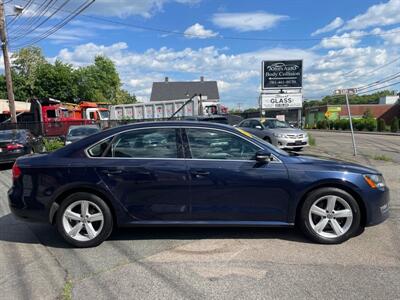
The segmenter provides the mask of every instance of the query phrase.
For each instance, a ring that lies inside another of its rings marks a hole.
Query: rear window
[[[98,128],[87,128],[83,127],[81,128],[74,128],[69,130],[68,136],[87,136],[96,133],[100,131]]]
[[[3,140],[11,140],[20,139],[24,134],[24,132],[22,131],[0,131],[0,141]]]

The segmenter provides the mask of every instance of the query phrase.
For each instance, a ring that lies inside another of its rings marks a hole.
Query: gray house
[[[170,82],[167,76],[164,82],[153,82],[151,96],[149,101],[159,101],[174,100],[187,99],[195,94],[199,95],[206,96],[208,101],[219,101],[219,93],[217,83],[216,81],[205,81],[203,76],[201,76],[199,81],[186,82],[181,81],[175,82]]]

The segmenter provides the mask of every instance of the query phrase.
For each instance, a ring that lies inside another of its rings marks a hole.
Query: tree
[[[55,98],[62,101],[68,102],[72,102],[78,97],[77,76],[76,72],[71,65],[63,63],[59,60],[55,61],[54,65],[47,63],[40,65],[37,71],[37,76],[34,83],[35,87],[34,91],[34,95],[39,98],[43,98],[50,97]]]
[[[386,126],[385,121],[384,119],[378,119],[378,131],[381,132],[386,130]]]
[[[399,120],[396,116],[395,119],[394,117],[391,123],[391,132],[395,132],[399,131]]]
[[[32,92],[35,87],[35,83],[37,76],[37,71],[42,65],[47,63],[43,55],[42,50],[38,47],[30,46],[32,47],[23,48],[17,52],[12,55],[13,65],[12,67],[13,71],[13,81],[21,81],[23,77],[24,85],[23,89],[28,93],[28,96],[32,96]],[[22,99],[17,97],[19,89],[19,85],[14,83],[16,93],[16,99]]]
[[[94,64],[86,67],[81,68],[78,72],[78,86],[79,94],[83,100],[101,102],[115,102],[119,89],[120,91],[121,82],[114,63],[109,58],[102,56],[96,56]]]
[[[119,89],[116,96],[115,101],[111,102],[114,104],[127,104],[136,103],[137,101],[136,96],[134,95],[132,95],[127,91],[123,89]]]

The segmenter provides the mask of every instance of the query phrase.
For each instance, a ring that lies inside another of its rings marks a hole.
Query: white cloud
[[[259,31],[268,29],[273,27],[283,20],[289,19],[289,17],[284,15],[280,15],[263,12],[251,12],[247,13],[218,13],[214,14],[212,20],[214,24],[222,28],[228,28],[243,32],[248,31]]]
[[[347,22],[343,29],[343,30],[354,29],[362,29],[367,28],[373,26],[382,26],[395,24],[400,23],[400,0],[391,0],[387,2],[374,5],[368,8],[366,12],[355,17]]]
[[[107,55],[115,62],[125,88],[134,93],[144,102],[149,98],[153,81],[162,81],[166,75],[171,81],[180,80],[199,80],[199,76],[204,76],[208,80],[217,80],[220,88],[221,100],[232,107],[238,102],[248,105],[254,105],[259,92],[262,60],[287,59],[304,59],[304,96],[309,97],[317,97],[331,93],[334,89],[342,87],[357,87],[384,77],[395,72],[397,66],[393,64],[372,74],[374,69],[387,63],[395,57],[400,55],[400,51],[395,47],[391,48],[384,45],[363,47],[348,47],[340,49],[334,49],[321,53],[321,47],[317,53],[316,49],[279,48],[263,49],[235,54],[228,54],[229,50],[224,48],[220,49],[212,46],[195,49],[191,48],[175,49],[164,47],[157,49],[149,49],[143,52],[131,51],[126,43],[121,42],[110,45],[98,45],[91,43],[80,45],[74,48],[61,50],[56,57],[76,66],[82,66],[92,63],[95,56],[99,54]]]
[[[372,34],[378,34],[384,40],[386,45],[400,45],[400,27],[398,27],[386,31],[379,28],[376,28],[371,31]]]
[[[189,27],[184,31],[185,37],[190,38],[195,38],[204,39],[217,36],[219,34],[216,32],[211,31],[213,30],[208,30],[204,28],[204,26],[198,23],[195,23],[195,24]]]
[[[332,31],[342,26],[344,23],[343,19],[339,17],[336,17],[334,20],[327,25],[319,29],[318,29],[311,34],[313,36]]]
[[[319,45],[320,47],[329,49],[332,48],[344,48],[353,47],[358,44],[361,40],[360,36],[361,36],[366,33],[359,31],[354,31],[350,33],[345,33],[341,35],[334,35],[330,37],[324,38],[322,40]]]
[[[143,17],[148,18],[152,16],[157,12],[161,11],[166,3],[175,0],[109,0],[97,0],[88,10],[88,12],[104,16],[109,16],[126,17],[134,15],[139,15]],[[176,0],[174,1],[178,3],[185,4],[194,4],[200,2],[200,0]]]

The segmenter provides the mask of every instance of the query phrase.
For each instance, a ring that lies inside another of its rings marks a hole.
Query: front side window
[[[111,157],[140,158],[178,158],[176,131],[174,128],[148,128],[150,129],[134,130],[120,134],[113,141],[109,151],[106,156]]]
[[[251,128],[255,128],[262,127],[260,122],[256,120],[252,120],[251,122],[250,120],[250,126]]]
[[[205,129],[200,129],[188,128],[186,131],[190,147],[192,159],[215,159],[238,160],[250,160],[254,159],[255,155],[259,148],[255,145],[236,135],[226,132],[217,130]]]
[[[250,122],[248,121],[243,121],[240,125],[240,127],[245,127],[246,128],[250,127]]]

